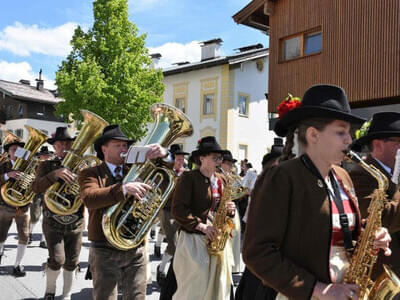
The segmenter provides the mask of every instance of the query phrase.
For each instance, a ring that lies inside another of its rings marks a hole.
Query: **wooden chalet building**
[[[276,107],[289,93],[301,97],[306,89],[313,84],[324,83],[336,84],[343,87],[347,92],[352,108],[356,108],[355,112],[367,118],[376,111],[400,111],[400,0],[394,0],[264,0],[254,0],[232,17],[237,22],[263,31],[269,35],[269,82],[268,87],[269,111],[276,111]]]

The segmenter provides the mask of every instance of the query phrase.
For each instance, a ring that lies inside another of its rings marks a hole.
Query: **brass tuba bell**
[[[88,157],[82,156],[88,148],[97,138],[108,124],[107,122],[97,115],[87,110],[81,110],[84,120],[84,124],[68,152],[61,163],[63,167],[68,168],[72,173],[76,174],[84,168],[100,163],[100,162],[97,158],[92,156]],[[79,194],[79,186],[76,179],[71,185],[61,180],[57,181],[53,185],[49,187],[45,193],[44,200],[49,210],[58,215],[69,215],[78,211],[82,204]]]
[[[139,200],[132,196],[128,196],[125,200],[108,208],[103,215],[102,223],[103,231],[109,243],[116,248],[122,250],[128,250],[139,246],[146,236],[159,212],[166,202],[175,185],[176,181],[173,171],[161,161],[153,162],[148,160],[143,164],[134,164],[125,177],[123,183],[138,180],[148,184],[152,187],[143,198]],[[151,115],[155,121],[153,129],[148,135],[144,145],[157,143],[164,147],[168,147],[176,138],[191,136],[193,132],[193,127],[191,122],[185,114],[176,108],[166,104],[154,104],[151,108]]]
[[[1,188],[1,195],[4,201],[9,205],[15,207],[21,207],[26,205],[33,201],[35,195],[32,190],[32,184],[34,180],[36,168],[33,167],[35,160],[34,156],[40,147],[49,137],[42,131],[26,125],[25,126],[29,133],[29,138],[24,147],[25,151],[26,157],[18,157],[13,165],[12,170],[21,172],[20,176],[17,180],[12,179],[8,180]]]

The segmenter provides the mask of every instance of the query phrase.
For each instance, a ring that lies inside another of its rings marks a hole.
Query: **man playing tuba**
[[[10,228],[13,219],[15,219],[18,233],[18,242],[17,255],[12,274],[16,277],[24,277],[26,274],[21,263],[23,257],[27,246],[29,234],[29,215],[28,213],[29,205],[22,207],[14,207],[7,205],[0,195],[0,262],[1,264],[1,259],[4,252],[4,244],[7,238],[9,228]],[[4,151],[9,153],[8,154],[9,159],[3,162],[0,166],[0,185],[5,184],[8,180],[17,179],[20,175],[19,171],[12,170],[12,166],[14,165],[17,158],[15,154],[18,147],[24,147],[25,144],[19,140],[13,140],[4,145]]]
[[[49,254],[46,271],[46,283],[45,300],[55,299],[56,281],[63,267],[63,299],[70,299],[74,272],[78,265],[82,241],[82,232],[84,228],[84,209],[82,205],[76,214],[64,216],[58,215],[50,211],[45,203],[43,203],[43,222],[42,226],[46,241]],[[39,166],[35,180],[32,187],[34,192],[38,194],[43,193],[58,180],[62,180],[67,183],[73,183],[75,175],[66,168],[62,167],[61,162],[71,148],[72,143],[74,139],[68,132],[66,127],[57,127],[54,137],[49,139],[48,143],[52,144],[54,148],[56,157],[52,160],[43,161]]]
[[[88,236],[91,241],[89,260],[93,281],[93,299],[97,300],[102,299],[112,300],[117,298],[117,282],[122,284],[123,299],[144,300],[146,293],[146,266],[147,262],[144,243],[138,247],[125,251],[119,250],[111,246],[107,241],[102,228],[102,219],[104,211],[111,206],[125,199],[125,195],[132,195],[140,200],[151,187],[143,182],[129,182],[122,184],[122,180],[128,171],[127,167],[123,164],[124,160],[120,155],[127,152],[129,144],[133,142],[120,130],[119,125],[109,125],[103,131],[103,135],[97,139],[94,145],[98,158],[105,162],[95,167],[88,168],[80,172],[78,179],[81,191],[81,198],[89,212]],[[166,156],[168,151],[157,144],[148,145],[149,149],[146,155],[147,160]]]

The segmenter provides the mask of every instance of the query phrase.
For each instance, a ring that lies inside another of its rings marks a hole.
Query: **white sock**
[[[29,226],[29,233],[32,234],[33,230],[35,224],[34,223],[30,223]]]
[[[57,278],[61,271],[62,270],[54,270],[50,269],[47,265],[46,274],[46,289],[45,293],[50,293],[55,294],[56,288],[56,284]]]
[[[162,256],[162,260],[160,264],[160,267],[159,268],[160,272],[165,273],[165,268],[168,262],[169,262],[172,257],[172,256],[165,252],[164,252]]]
[[[27,245],[23,244],[18,244],[16,260],[14,266],[15,267],[19,266],[21,263],[23,257],[25,253],[25,251],[27,247]]]
[[[4,242],[2,243],[0,243],[0,255],[2,255],[4,251]]]
[[[45,237],[44,234],[41,234],[41,242],[44,241],[45,241]]]
[[[158,232],[157,240],[155,244],[156,246],[160,247],[164,238],[164,235],[159,233]]]
[[[63,289],[62,300],[69,300],[71,299],[71,295],[72,287],[74,279],[74,275],[75,271],[68,271],[64,269],[63,274]]]

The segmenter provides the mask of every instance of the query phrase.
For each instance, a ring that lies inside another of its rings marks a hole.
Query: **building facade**
[[[202,43],[202,61],[194,63],[180,63],[176,66],[163,70],[165,87],[164,96],[164,102],[177,107],[186,113],[193,123],[194,133],[191,137],[178,140],[187,152],[193,151],[197,145],[197,141],[202,137],[210,135],[216,136],[222,147],[230,150],[235,158],[239,160],[246,158],[251,162],[256,169],[260,170],[262,157],[273,143],[274,133],[269,131],[268,116],[268,102],[265,95],[268,90],[268,50],[260,45],[240,48],[237,54],[229,56],[219,57],[216,51],[221,40],[218,39]],[[205,46],[208,51],[204,51]]]

